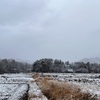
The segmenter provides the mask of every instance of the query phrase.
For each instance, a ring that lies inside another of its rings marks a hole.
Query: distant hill
[[[96,58],[85,58],[79,61],[80,62],[84,62],[85,63],[89,62],[92,63],[96,63],[100,64],[100,58],[98,57],[94,57]]]

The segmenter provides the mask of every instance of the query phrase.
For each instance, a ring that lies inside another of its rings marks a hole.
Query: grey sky
[[[9,58],[31,60],[36,60],[42,58],[56,58],[61,59],[65,61],[67,60],[72,61],[76,61],[86,57],[100,57],[100,45],[99,47],[100,41],[100,0],[0,0],[0,58]]]

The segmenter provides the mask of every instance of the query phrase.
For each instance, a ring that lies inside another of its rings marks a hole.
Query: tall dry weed
[[[69,84],[68,84],[65,82],[60,82],[56,80],[50,80],[47,78],[43,78],[39,81],[38,79],[37,83],[38,85],[41,89],[44,95],[50,100],[98,100],[94,97],[92,97],[92,95],[88,93],[82,93],[79,87],[75,85]]]

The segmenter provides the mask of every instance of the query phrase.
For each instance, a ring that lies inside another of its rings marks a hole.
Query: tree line
[[[68,72],[75,73],[100,73],[100,64],[95,63],[91,63],[87,62],[88,63],[80,62],[69,63],[69,61],[63,62],[62,60],[54,59],[56,60],[50,59],[44,58],[46,59],[41,59],[34,62],[32,71],[35,72],[49,72],[64,73],[70,73]]]
[[[69,61],[63,62],[62,60],[54,59],[56,60],[45,58],[44,59],[36,60],[33,64],[33,65],[31,64],[20,62],[14,60],[4,59],[0,60],[0,74],[7,73],[17,73],[24,72],[22,73],[33,72],[45,72],[50,73],[48,72],[53,73],[100,73],[100,64],[95,63],[91,63],[87,62],[87,63],[82,62],[78,62],[70,63]]]
[[[31,64],[20,62],[16,61],[12,59],[12,60],[7,59],[3,59],[1,60],[0,61],[0,74],[7,73],[16,73],[25,72],[23,73],[31,72],[32,66]]]

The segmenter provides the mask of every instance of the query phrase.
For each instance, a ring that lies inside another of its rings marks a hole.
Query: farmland
[[[55,80],[57,80],[61,82],[65,82],[76,86],[80,87],[81,91],[83,92],[92,94],[92,96],[96,97],[96,95],[99,100],[100,100],[100,74],[82,74],[68,73],[67,74],[63,73],[56,74],[56,73],[51,74],[49,73],[44,73],[43,76],[46,77],[46,76],[51,77]]]
[[[66,73],[40,73],[36,75],[35,73],[31,73],[27,74],[19,73],[21,74],[1,74],[0,77],[0,100],[48,100],[46,96],[44,96],[43,87],[40,86],[44,86],[46,90],[46,81],[40,81],[44,79],[51,81],[49,82],[55,82],[56,86],[60,84],[59,83],[65,86],[65,83],[69,84],[69,87],[72,86],[77,89],[76,87],[79,87],[81,92],[84,93],[90,93],[92,96],[98,98],[95,100],[100,100],[100,74],[82,74]],[[39,81],[44,82],[39,85]],[[54,91],[56,90],[51,90]],[[67,94],[62,94],[65,95]],[[63,99],[58,99],[61,100]],[[67,99],[70,100],[72,99]],[[64,100],[66,100],[65,98]],[[41,85],[42,84],[44,85]]]
[[[39,99],[42,100],[46,100],[46,98],[42,93],[40,89],[38,87],[34,81],[34,80],[31,76],[31,74],[1,74],[0,77],[0,100],[29,100],[27,99],[31,100],[35,100]]]

